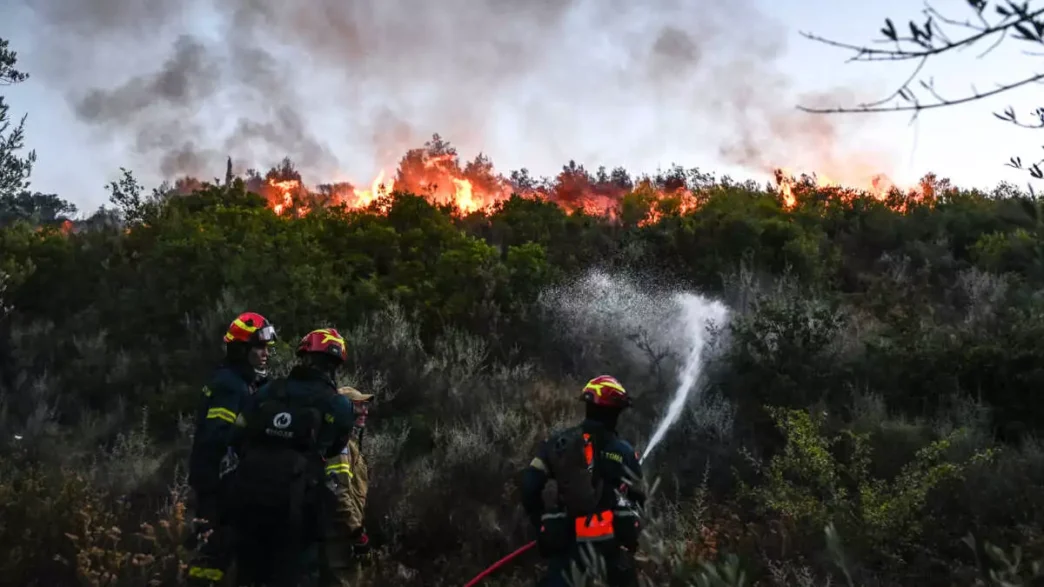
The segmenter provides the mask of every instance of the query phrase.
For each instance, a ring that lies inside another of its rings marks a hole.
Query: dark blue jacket
[[[300,365],[294,367],[286,378],[285,390],[288,398],[328,393],[329,397],[323,408],[325,415],[318,439],[318,449],[323,458],[329,458],[340,453],[350,438],[354,427],[355,417],[354,405],[347,397],[337,393],[336,383],[322,372],[306,366]],[[251,412],[271,395],[273,381],[262,386],[250,400],[244,412],[244,420],[249,421]]]
[[[645,496],[641,489],[642,472],[638,454],[632,445],[596,421],[585,419],[581,425],[583,432],[591,433],[597,451],[594,460],[594,472],[605,481],[605,492],[602,498],[602,506],[610,510],[615,502],[615,494],[612,489],[621,487],[626,479],[632,481],[628,490],[628,497],[640,506],[644,506]],[[549,455],[551,442],[561,431],[556,431],[540,445],[536,456],[524,470],[522,485],[522,498],[523,506],[535,528],[539,528],[541,524],[541,516],[545,513],[542,492],[548,480],[554,478],[555,473],[551,468]]]
[[[226,455],[232,436],[236,419],[246,405],[256,386],[256,374],[253,368],[225,363],[217,369],[202,390],[202,396],[196,412],[195,431],[189,465],[189,485],[198,492],[204,494],[217,492],[221,460]]]

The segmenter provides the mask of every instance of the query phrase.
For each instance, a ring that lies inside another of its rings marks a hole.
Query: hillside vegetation
[[[360,585],[458,585],[532,538],[518,500],[518,475],[547,429],[579,417],[578,389],[591,376],[610,371],[638,398],[624,430],[642,449],[673,391],[676,357],[657,355],[639,336],[579,335],[564,325],[550,288],[587,300],[615,284],[697,291],[728,303],[734,318],[718,336],[700,393],[645,466],[648,481],[658,480],[648,516],[642,573],[655,585],[1030,585],[1044,550],[1044,451],[1038,441],[1044,415],[1044,213],[1041,202],[1004,185],[990,194],[958,189],[928,177],[916,198],[893,192],[887,200],[804,182],[792,187],[793,207],[775,189],[710,179],[693,171],[678,188],[698,204],[684,209],[640,190],[621,197],[616,217],[569,213],[555,202],[513,197],[487,211],[464,214],[409,193],[395,193],[362,210],[317,206],[304,215],[278,214],[240,178],[221,185],[198,183],[181,195],[146,197],[130,174],[112,186],[114,207],[71,223],[67,201],[9,186],[0,195],[0,583],[7,585],[183,585],[186,522],[184,477],[192,415],[203,379],[221,355],[221,335],[232,316],[247,309],[265,314],[282,333],[274,368],[287,370],[296,338],[315,327],[332,324],[348,335],[350,358],[344,381],[378,394],[363,448],[372,471],[368,526],[379,551],[375,564],[363,570]],[[529,554],[485,583],[520,586],[536,579],[540,560]]]

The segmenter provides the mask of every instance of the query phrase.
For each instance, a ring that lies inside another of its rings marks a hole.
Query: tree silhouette
[[[36,159],[35,151],[31,151],[23,158],[16,155],[24,146],[24,127],[26,115],[22,117],[18,124],[12,128],[9,112],[10,107],[0,94],[0,196],[14,196],[20,191],[28,188],[32,167]],[[16,69],[17,53],[9,49],[9,41],[0,37],[0,86],[9,85],[22,82],[28,79],[28,75]]]

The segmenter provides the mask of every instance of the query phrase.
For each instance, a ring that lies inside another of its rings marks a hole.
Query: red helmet
[[[275,329],[267,319],[258,313],[246,312],[239,315],[229,326],[223,339],[225,343],[239,342],[254,345],[273,345],[277,337]]]
[[[343,362],[347,360],[346,345],[344,338],[333,328],[316,329],[310,332],[301,339],[297,349],[297,354],[300,355],[304,353],[321,353],[329,355]]]
[[[594,405],[623,409],[631,406],[631,399],[620,382],[610,375],[601,375],[589,381],[585,386],[581,395],[581,400]]]

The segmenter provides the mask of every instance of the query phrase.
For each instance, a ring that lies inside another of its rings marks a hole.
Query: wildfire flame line
[[[654,180],[645,177],[635,182],[601,172],[592,174],[571,162],[552,182],[541,185],[531,181],[518,181],[514,174],[510,180],[495,173],[490,162],[481,156],[461,167],[455,151],[439,152],[428,144],[425,149],[411,149],[401,160],[395,176],[390,176],[382,169],[366,188],[359,188],[349,183],[321,185],[317,192],[306,189],[299,178],[286,179],[270,172],[266,179],[256,178],[256,184],[247,187],[266,198],[276,214],[283,215],[292,209],[295,216],[305,215],[315,205],[343,205],[350,209],[364,209],[384,195],[400,190],[424,196],[438,204],[448,205],[465,214],[485,209],[516,194],[526,197],[550,199],[570,213],[581,210],[589,214],[613,215],[622,199],[629,194],[653,204],[670,198],[679,211],[685,212],[699,205],[691,187],[684,177],[670,176]],[[785,168],[773,170],[782,207],[792,209],[807,190],[829,193],[832,198],[846,200],[868,196],[884,202],[898,190],[904,201],[916,200],[949,184],[944,181],[940,184],[933,175],[926,176],[916,187],[900,188],[884,174],[865,175],[843,183],[827,174],[798,175]],[[655,221],[658,214],[654,205],[652,215],[647,221]],[[838,173],[843,177],[853,177],[853,173]],[[907,204],[895,204],[899,212]]]

